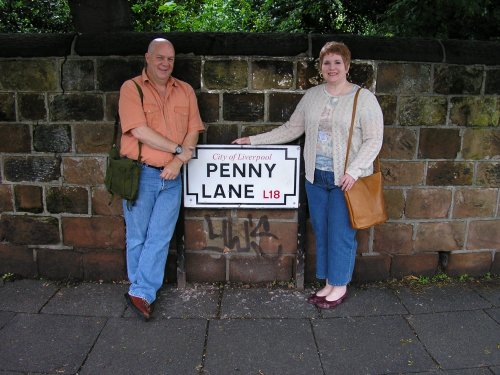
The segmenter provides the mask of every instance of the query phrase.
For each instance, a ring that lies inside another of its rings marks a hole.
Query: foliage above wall
[[[257,32],[348,33],[360,35],[399,36],[488,40],[498,40],[500,36],[500,7],[496,0],[373,0],[369,2],[361,0],[271,0],[127,0],[133,15],[133,30],[138,31],[156,31],[169,32],[174,31],[197,32]],[[67,0],[0,0],[0,13],[7,16],[0,18],[0,32],[8,33],[19,32],[69,32],[74,30]],[[114,13],[111,7],[108,12]],[[85,0],[78,3],[86,4]]]

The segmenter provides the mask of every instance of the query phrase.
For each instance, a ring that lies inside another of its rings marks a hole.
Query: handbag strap
[[[355,117],[357,106],[358,96],[362,89],[363,88],[359,87],[356,92],[354,98],[353,109],[352,111],[351,122],[348,139],[346,155],[344,169],[344,175],[346,172],[350,148],[352,139],[352,135],[355,121]],[[376,164],[375,167],[375,171],[380,171],[380,165],[379,156],[377,153],[377,156],[375,160]]]
[[[111,146],[116,146],[117,142],[116,143],[118,133],[119,123],[120,123],[119,118],[119,114],[117,113],[115,117],[114,129],[113,140],[113,145]],[[142,89],[138,83],[134,80],[132,78],[132,81],[135,85],[139,94],[141,102],[141,106],[144,107],[144,95]],[[138,145],[139,150],[138,157],[138,162],[141,162],[142,144],[139,140]]]

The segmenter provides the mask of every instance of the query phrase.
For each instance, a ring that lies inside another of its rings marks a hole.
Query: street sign
[[[300,146],[267,145],[257,146],[223,145],[197,145],[196,154],[184,168],[184,207],[196,207],[229,208],[233,207],[250,208],[298,208],[299,201]]]

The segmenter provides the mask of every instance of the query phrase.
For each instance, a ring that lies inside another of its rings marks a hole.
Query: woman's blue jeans
[[[324,171],[315,169],[314,184],[306,180],[306,189],[310,215],[316,241],[316,278],[321,279],[327,279],[328,284],[338,286],[347,285],[351,280],[354,267],[357,246],[356,231],[350,224],[349,215],[345,200],[344,194],[340,187],[335,185],[333,172]]]
[[[135,202],[127,208],[127,202],[123,200],[123,209],[126,226],[127,268],[128,276],[131,283],[129,290],[130,295],[142,298],[151,304],[156,298],[156,293],[163,283],[165,268],[170,242],[174,232],[180,209],[182,189],[180,174],[175,180],[165,180],[160,177],[160,171],[150,167],[142,166],[138,196]]]

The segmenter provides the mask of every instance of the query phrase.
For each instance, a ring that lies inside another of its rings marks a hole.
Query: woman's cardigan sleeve
[[[305,105],[307,94],[302,98],[288,121],[282,125],[268,132],[252,136],[249,137],[251,144],[255,145],[262,144],[282,144],[287,143],[296,139],[303,135],[305,130]]]

